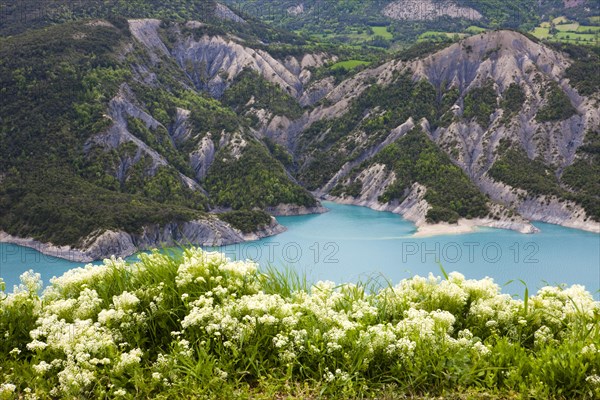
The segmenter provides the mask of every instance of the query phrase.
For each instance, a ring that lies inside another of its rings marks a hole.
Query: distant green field
[[[387,39],[389,40],[393,39],[393,35],[387,30],[387,27],[383,26],[376,26],[372,27],[374,34],[374,35],[384,37],[382,38]]]
[[[564,16],[559,16],[561,17],[554,18],[552,22],[556,25],[557,24],[562,24],[567,22],[568,21],[566,17]]]
[[[578,27],[577,32],[580,33],[591,33],[600,32],[600,26],[586,26],[582,25]]]
[[[539,39],[546,39],[551,37],[550,33],[549,32],[549,28],[537,27],[533,30],[532,34]]]
[[[598,41],[598,35],[592,34],[583,34],[571,32],[558,32],[555,36],[556,39],[572,41],[576,41],[574,42],[580,41],[591,42]]]
[[[470,26],[464,31],[471,34],[477,34],[488,31],[484,28],[483,28],[476,26]]]
[[[579,23],[571,23],[567,24],[563,24],[557,25],[556,24],[555,29],[562,32],[570,31],[575,32],[579,27]]]
[[[600,26],[588,26],[567,20],[566,17],[561,17],[553,19],[554,27],[554,35],[551,31],[552,23],[544,22],[530,32],[539,39],[544,39],[552,41],[571,43],[590,45],[598,44],[600,32]]]
[[[360,60],[348,60],[346,61],[342,61],[334,64],[329,68],[333,70],[344,68],[344,69],[351,70],[356,68],[359,66],[364,65],[368,65],[371,63],[366,61]]]
[[[320,33],[310,34],[313,39],[322,42],[342,42],[351,45],[358,45],[356,46],[367,44],[367,45],[374,40],[377,35],[387,40],[393,40],[393,35],[387,31],[387,27],[382,26],[370,28],[374,31],[372,33],[365,29],[364,31],[360,30],[352,30],[347,32],[337,33],[330,30],[326,30]]]
[[[592,16],[594,17],[590,17],[589,20],[592,23],[600,23],[600,16]]]

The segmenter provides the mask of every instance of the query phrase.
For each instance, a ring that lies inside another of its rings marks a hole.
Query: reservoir
[[[327,214],[277,218],[289,230],[280,235],[259,241],[217,248],[233,259],[253,259],[264,267],[271,265],[277,268],[290,268],[306,275],[309,281],[330,280],[337,283],[367,281],[374,279],[393,284],[415,275],[427,276],[430,272],[442,276],[440,265],[448,272],[457,271],[472,279],[491,277],[503,288],[502,292],[522,296],[527,285],[531,294],[544,285],[584,285],[598,300],[600,288],[600,235],[543,223],[534,223],[542,231],[532,236],[506,230],[483,228],[468,234],[416,238],[412,236],[416,230],[415,225],[392,213],[374,211],[367,208],[324,202],[331,211]],[[0,274],[10,291],[21,273],[29,269],[39,272],[46,285],[52,276],[59,276],[67,270],[84,265],[47,256],[32,249],[1,243],[0,248]]]

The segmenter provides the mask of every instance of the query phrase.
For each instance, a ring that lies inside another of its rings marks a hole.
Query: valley
[[[0,1],[0,400],[75,399],[503,399],[600,399],[600,83],[600,6],[596,0],[373,0],[18,0]]]
[[[319,198],[396,212],[430,233],[432,224],[447,224],[458,233],[470,226],[486,226],[535,233],[530,221],[540,221],[599,232],[600,207],[597,186],[599,111],[598,78],[584,72],[599,56],[592,51],[553,47],[511,30],[482,31],[458,42],[438,45],[420,54],[389,55],[367,62],[354,60],[355,50],[281,42],[265,47],[245,20],[221,5],[221,26],[198,21],[166,22],[157,19],[97,20],[54,26],[2,40],[5,54],[21,49],[18,57],[3,57],[3,134],[0,144],[3,151],[0,225],[7,240],[65,246],[86,259],[101,258],[109,254],[131,255],[134,251],[186,239],[201,245],[229,244],[282,231],[271,216],[323,212]],[[55,39],[42,51],[36,47],[41,34]],[[28,65],[42,55],[46,61]],[[36,202],[40,195],[48,198],[43,204]]]

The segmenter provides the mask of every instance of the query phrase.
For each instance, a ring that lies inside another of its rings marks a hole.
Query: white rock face
[[[155,19],[135,19],[133,20],[129,20],[129,28],[132,35],[150,51],[151,58],[153,62],[157,62],[160,56],[169,56],[169,51],[158,35],[158,29],[162,21]]]
[[[209,134],[203,138],[198,149],[194,152],[190,154],[190,163],[196,174],[196,178],[200,181],[204,179],[207,175],[208,171],[214,160],[216,151],[215,148],[214,143],[210,134]]]
[[[304,5],[305,4],[301,3],[300,4],[293,6],[288,7],[287,12],[289,15],[296,16],[303,14],[305,12]]]
[[[215,8],[215,13],[218,18],[235,22],[237,23],[246,24],[247,22],[242,18],[233,12],[231,9],[224,5],[220,3],[216,3]]]
[[[431,0],[399,0],[391,3],[383,9],[383,14],[388,17],[397,20],[420,21],[436,20],[444,16],[472,20],[479,20],[484,17],[475,9],[468,7],[462,7],[451,1],[447,1],[435,2]]]
[[[589,220],[580,207],[542,198],[532,198],[527,192],[511,188],[491,180],[486,174],[498,158],[497,147],[504,138],[521,144],[530,158],[541,157],[548,165],[555,165],[562,170],[576,160],[577,149],[584,143],[586,132],[600,130],[600,110],[596,105],[596,99],[580,96],[564,77],[570,62],[566,56],[512,31],[497,31],[473,36],[427,57],[409,62],[391,61],[376,68],[362,71],[334,88],[326,97],[330,105],[317,108],[302,119],[303,127],[289,139],[293,143],[297,135],[317,120],[343,116],[352,100],[361,94],[368,86],[368,81],[374,79],[381,85],[389,85],[393,72],[402,73],[411,71],[415,80],[425,79],[442,92],[452,88],[459,89],[460,98],[453,108],[454,115],[460,116],[463,112],[463,99],[467,92],[492,80],[499,102],[505,90],[513,83],[520,85],[528,98],[521,112],[505,122],[502,110],[491,116],[489,127],[482,127],[474,121],[458,120],[446,128],[430,129],[429,121],[420,121],[423,129],[467,174],[493,200],[522,214],[521,219],[513,220],[503,213],[500,220],[477,220],[477,225],[500,227],[526,232],[536,231],[526,219],[544,221],[594,231],[598,231],[598,224]],[[541,123],[536,120],[536,114],[546,103],[543,93],[551,82],[558,84],[571,100],[578,113],[563,121]],[[344,165],[327,184],[316,192],[321,196],[327,195],[338,183],[344,182],[350,171],[375,155],[380,145],[365,149],[359,158]],[[363,192],[359,199],[343,199],[342,201],[378,209],[379,205]],[[391,131],[385,144],[397,139]],[[360,176],[372,174],[373,170],[367,168]],[[474,223],[462,221],[463,229]],[[360,132],[352,132],[358,138]],[[367,193],[374,192],[371,186]]]

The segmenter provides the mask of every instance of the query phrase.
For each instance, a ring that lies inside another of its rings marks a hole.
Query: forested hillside
[[[215,207],[224,210],[246,210],[234,218],[222,213],[224,219],[247,232],[265,224],[265,218],[257,210],[289,203],[312,208],[317,202],[287,175],[283,165],[272,156],[268,147],[249,131],[248,122],[195,86],[192,80],[175,63],[147,52],[133,39],[128,22],[122,18],[61,24],[0,40],[0,87],[1,123],[0,199],[1,205],[0,226],[11,234],[27,236],[61,245],[81,245],[83,239],[107,229],[139,233],[144,226],[210,218],[207,212]],[[208,139],[222,166],[203,170],[196,160]],[[264,189],[247,191],[248,185]]]
[[[529,232],[535,230],[526,219],[538,219],[594,231],[600,217],[596,152],[600,87],[597,49],[566,44],[548,44],[509,30],[481,32],[455,43],[422,42],[398,53],[321,43],[277,30],[222,4],[185,2],[161,6],[148,3],[92,2],[70,4],[75,21],[60,23],[43,15],[26,32],[0,38],[0,228],[12,235],[63,245],[88,247],[106,232],[132,235],[128,248],[192,236],[220,243],[239,240],[251,232],[275,233],[271,216],[321,212],[317,198],[325,198],[399,212],[419,224],[462,221]],[[4,13],[5,29],[20,30],[15,7]],[[130,19],[115,16],[119,14],[159,17]]]
[[[224,0],[228,5],[237,12],[253,16],[276,26],[295,31],[320,40],[384,47],[388,47],[394,43],[412,43],[422,34],[429,32],[444,35],[444,32],[472,33],[483,28],[488,29],[508,28],[529,31],[541,22],[551,20],[553,16],[565,16],[580,22],[588,23],[588,17],[600,15],[599,4],[591,0],[574,1],[552,0],[547,1],[525,0],[506,1],[492,0],[473,1],[469,0],[376,0],[372,1],[322,0],[291,0],[276,2],[265,0]],[[450,33],[447,39],[453,37]]]

